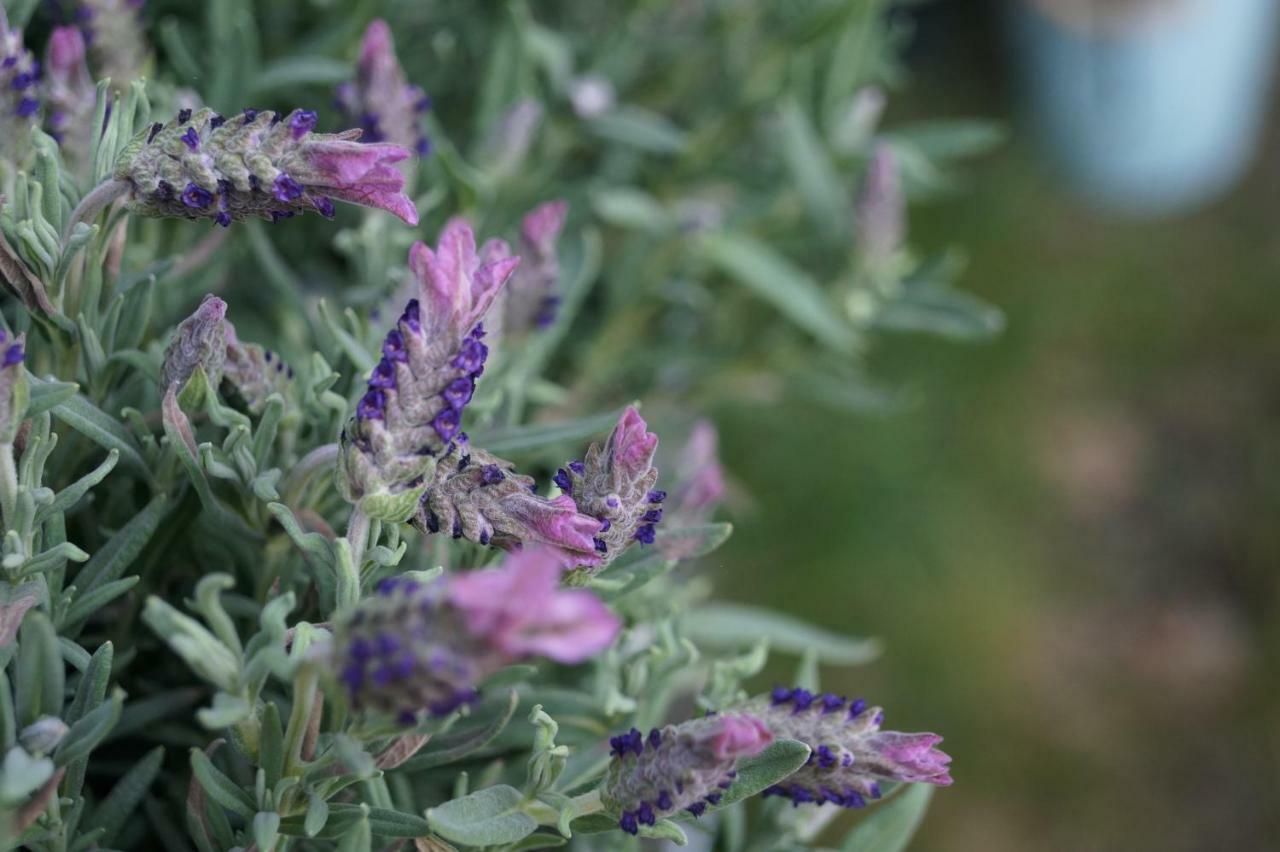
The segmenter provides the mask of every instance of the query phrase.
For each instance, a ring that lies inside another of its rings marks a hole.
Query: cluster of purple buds
[[[653,826],[657,820],[683,811],[699,817],[711,806],[719,804],[724,791],[733,785],[738,760],[759,754],[775,738],[760,719],[747,714],[724,714],[710,716],[652,730],[646,735],[636,729],[610,739],[612,759],[600,789],[602,800],[609,811],[618,815],[619,825],[623,831],[636,836],[641,826]]]
[[[164,354],[162,366],[162,391],[174,386],[180,391],[198,367],[203,369],[211,386],[215,388],[220,380],[227,354],[226,303],[216,296],[207,295],[195,312],[179,324]]]
[[[557,291],[560,274],[556,243],[564,224],[567,211],[567,201],[557,200],[540,205],[523,218],[520,235],[522,263],[503,295],[502,312],[502,324],[504,338],[514,338],[533,330],[548,327],[554,322],[561,299]]]
[[[96,76],[101,79],[110,79],[115,91],[124,91],[133,81],[144,77],[151,51],[145,38],[141,12],[145,0],[79,0],[76,19],[91,50]]]
[[[250,413],[259,414],[265,408],[268,398],[273,394],[287,395],[295,372],[279,355],[257,344],[240,341],[231,323],[225,321],[226,339],[226,354],[222,373],[224,382],[230,386],[241,399]]]
[[[88,172],[96,128],[92,125],[96,107],[96,85],[86,62],[86,45],[79,29],[69,26],[55,28],[50,36],[46,51],[45,70],[46,78],[44,91],[48,107],[46,124],[52,137],[59,143],[64,159],[75,173],[83,177]]]
[[[297,109],[287,115],[250,109],[228,118],[207,109],[181,110],[173,121],[146,129],[127,146],[116,161],[114,178],[127,184],[129,209],[142,215],[210,219],[222,226],[254,217],[275,221],[311,210],[331,219],[335,200],[386,210],[411,225],[417,223],[417,212],[411,200],[403,193],[404,177],[394,164],[410,156],[410,152],[396,145],[358,143],[359,129],[330,134],[313,132],[317,119],[316,113]]]
[[[6,13],[0,7],[0,157],[14,164],[20,164],[29,150],[30,132],[35,123],[40,104],[36,94],[40,73],[39,63],[25,47],[21,29],[9,29]]]
[[[906,237],[906,202],[902,191],[898,160],[889,143],[880,142],[874,148],[856,204],[855,241],[859,251],[868,262],[879,265],[892,258],[902,246]]]
[[[506,255],[477,254],[473,231],[460,219],[446,225],[435,251],[419,241],[410,250],[409,264],[419,283],[419,298],[411,300],[382,344],[382,358],[373,370],[354,417],[343,432],[343,489],[348,500],[356,503],[370,494],[411,494],[412,502],[395,501],[396,511],[404,521],[413,512],[436,462],[462,437],[462,416],[489,355],[480,321],[520,260]]]
[[[16,437],[27,408],[28,390],[25,367],[25,335],[11,336],[0,328],[0,443],[12,444]]]
[[[444,533],[483,545],[512,549],[524,544],[542,544],[555,549],[566,562],[577,564],[595,557],[594,539],[601,529],[600,521],[579,512],[573,500],[564,494],[551,501],[536,494],[534,479],[517,473],[511,463],[462,441],[456,441],[449,451],[439,459],[429,485],[422,496],[416,519],[417,526],[429,533]]]
[[[658,442],[657,436],[647,431],[647,424],[633,407],[628,407],[603,447],[592,443],[582,461],[573,461],[557,472],[554,482],[576,502],[578,510],[599,520],[602,528],[593,541],[597,558],[579,564],[597,570],[615,559],[632,543],[650,544],[654,542],[656,524],[661,521],[666,492],[655,489],[658,473],[652,463]]]
[[[530,548],[509,557],[500,568],[451,575],[427,585],[408,576],[381,580],[374,595],[362,601],[336,624],[332,657],[333,671],[355,710],[388,714],[404,724],[414,724],[423,714],[444,715],[477,698],[479,683],[502,667],[530,657],[545,657],[567,665],[582,662],[611,645],[620,628],[619,620],[592,592],[560,588],[563,561],[551,550]]]
[[[336,102],[353,123],[359,124],[369,141],[385,141],[413,150],[421,157],[430,153],[430,143],[421,128],[421,115],[430,108],[431,102],[421,88],[408,83],[405,73],[397,58],[390,28],[384,20],[376,19],[368,25],[364,35],[354,80],[340,85],[336,92]]]
[[[904,733],[879,730],[884,718],[882,708],[870,706],[863,700],[828,694],[816,694],[804,689],[779,687],[766,697],[755,699],[739,709],[761,718],[776,738],[802,741],[812,749],[808,763],[763,794],[789,797],[794,804],[831,804],[856,809],[881,796],[879,781],[918,782],[946,786],[953,782],[949,773],[950,757],[935,747],[943,738],[931,733]]]

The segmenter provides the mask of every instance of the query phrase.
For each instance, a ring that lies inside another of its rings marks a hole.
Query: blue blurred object
[[[1043,146],[1079,194],[1100,207],[1134,216],[1152,216],[1179,212],[1210,200],[1229,188],[1245,170],[1257,149],[1272,76],[1277,2],[1273,0],[1167,0],[1146,4],[1142,16],[1122,21],[1116,7],[1139,5],[1081,0],[1022,2],[1010,3],[1010,35],[1019,62],[1026,109]],[[1071,12],[1045,11],[1046,6]]]

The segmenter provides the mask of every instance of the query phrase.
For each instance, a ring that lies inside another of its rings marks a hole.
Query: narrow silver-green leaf
[[[844,636],[815,626],[790,616],[760,607],[726,602],[712,602],[702,605],[684,621],[685,634],[696,643],[712,647],[736,649],[752,646],[763,637],[768,638],[772,649],[798,655],[813,647],[823,662],[845,665],[865,664],[877,658],[882,651],[879,640]]]
[[[933,787],[926,784],[909,784],[874,808],[867,817],[848,834],[841,845],[842,852],[903,852],[914,835],[922,820],[933,793]]]
[[[426,811],[431,830],[448,840],[468,846],[487,846],[515,843],[534,832],[539,826],[534,819],[520,809],[524,797],[519,791],[507,785],[496,785],[448,802]]]

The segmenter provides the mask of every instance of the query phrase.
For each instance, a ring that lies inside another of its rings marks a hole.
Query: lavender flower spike
[[[621,623],[591,592],[561,589],[559,561],[554,554],[532,549],[509,558],[500,568],[449,576],[427,586],[409,577],[383,579],[374,596],[363,601],[336,624],[332,662],[335,675],[356,710],[370,710],[391,715],[410,725],[423,714],[444,715],[477,698],[477,685],[506,664],[541,655],[563,663],[579,663],[611,645]]]
[[[298,109],[283,117],[269,111],[248,111],[227,119],[206,108],[193,113],[185,110],[167,124],[158,124],[141,133],[123,150],[116,163],[114,178],[128,189],[128,207],[141,215],[211,219],[223,226],[252,217],[274,220],[313,210],[328,218],[334,214],[333,199],[385,210],[413,226],[419,220],[413,202],[403,193],[404,177],[393,165],[411,155],[408,150],[391,144],[359,144],[360,130],[350,130],[336,134],[314,133],[316,114]]]
[[[286,364],[279,355],[256,344],[239,340],[231,322],[224,322],[226,339],[226,357],[223,367],[223,380],[240,398],[250,413],[256,415],[263,411],[270,396],[277,393],[288,399],[294,372],[293,368]]]
[[[224,300],[212,295],[207,295],[195,312],[178,326],[165,352],[162,367],[162,391],[176,385],[179,392],[198,367],[203,369],[211,387],[216,387],[220,380],[227,352],[227,338],[225,318],[227,306]]]
[[[943,738],[931,733],[911,734],[880,730],[884,712],[860,699],[850,700],[832,694],[816,695],[806,690],[779,687],[769,696],[755,699],[739,709],[762,718],[775,737],[799,740],[809,745],[813,753],[808,763],[781,783],[765,791],[765,795],[787,796],[796,804],[829,802],[843,807],[860,808],[880,796],[879,780],[915,782],[946,786],[953,782],[949,772],[950,757],[935,747]]]
[[[337,101],[352,122],[362,127],[366,139],[372,142],[386,141],[414,151],[421,157],[429,152],[429,143],[422,131],[420,116],[431,104],[423,90],[408,83],[405,73],[397,58],[390,28],[384,20],[376,19],[368,25],[364,35],[354,81],[341,85],[337,91]]]
[[[132,82],[145,76],[150,59],[150,50],[144,35],[140,0],[81,0],[78,15],[90,48],[97,78],[111,80],[113,89],[119,92],[126,90]]]
[[[30,135],[40,105],[36,95],[39,72],[38,63],[24,45],[21,29],[10,29],[4,9],[0,7],[0,160],[7,160],[11,168],[17,168],[23,163],[30,149]]]
[[[382,345],[383,356],[368,380],[367,389],[343,435],[339,482],[346,499],[385,521],[405,521],[414,512],[439,459],[444,456],[461,434],[462,414],[485,364],[488,352],[480,320],[519,261],[511,257],[482,258],[477,255],[473,234],[466,224],[458,220],[446,226],[436,252],[419,242],[410,251],[410,266],[419,280],[420,298],[411,300]]]
[[[706,519],[723,498],[726,490],[724,472],[718,457],[718,434],[714,425],[708,420],[700,420],[695,425],[686,444],[680,453],[679,468],[682,478],[673,496],[674,512],[683,523],[700,523]]]
[[[717,805],[724,790],[732,785],[738,759],[757,755],[773,740],[773,736],[761,720],[748,714],[721,714],[649,731],[647,736],[635,729],[610,739],[613,757],[599,791],[606,809],[617,815],[622,830],[633,835],[638,834],[640,826],[653,826],[657,819],[685,811],[699,817],[709,805]]]
[[[557,292],[560,270],[556,249],[556,242],[563,227],[568,205],[563,199],[542,204],[525,216],[521,228],[522,264],[503,296],[502,313],[503,337],[518,337],[530,331],[548,326],[554,321],[560,300]]]
[[[418,526],[428,533],[442,532],[484,545],[513,549],[526,544],[543,544],[555,549],[564,565],[596,560],[595,539],[603,525],[598,519],[579,513],[573,499],[565,495],[550,501],[533,493],[534,480],[515,472],[512,463],[458,441],[438,462],[415,519]]]
[[[598,558],[578,563],[594,571],[616,558],[635,541],[645,544],[653,544],[656,524],[662,520],[665,492],[654,489],[659,474],[652,462],[658,443],[657,435],[647,432],[647,424],[633,407],[627,407],[603,448],[593,443],[583,461],[571,462],[557,473],[556,482],[576,503],[579,510],[600,520],[603,528],[594,541]]]
[[[86,63],[86,46],[80,30],[73,26],[55,27],[49,38],[45,62],[46,76],[45,93],[48,106],[46,124],[51,134],[58,142],[66,162],[77,175],[85,178],[91,165],[90,157],[95,133],[98,129],[93,126],[96,102],[96,85]]]
[[[875,147],[856,206],[856,241],[859,252],[872,264],[881,265],[893,257],[902,246],[906,236],[906,204],[901,185],[897,158],[889,144],[881,142]]]

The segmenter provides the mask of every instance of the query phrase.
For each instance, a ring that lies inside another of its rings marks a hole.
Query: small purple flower
[[[612,759],[599,791],[608,811],[614,814],[625,832],[637,835],[640,825],[653,826],[658,818],[684,811],[698,817],[721,800],[721,791],[732,785],[738,760],[758,754],[773,741],[773,736],[760,719],[748,714],[719,714],[651,730],[646,737],[637,729],[610,739]]]
[[[756,714],[776,737],[802,741],[809,745],[813,755],[809,763],[764,794],[790,797],[794,804],[829,802],[843,807],[858,808],[880,795],[878,781],[918,782],[946,786],[953,782],[949,773],[950,757],[935,747],[943,738],[929,733],[914,734],[880,731],[884,712],[860,699],[849,702],[844,697],[831,694],[816,695],[804,689],[777,688],[767,697],[750,702],[739,709]]]
[[[180,137],[181,141],[192,151],[197,151],[200,146],[200,137],[194,127],[188,127],[186,131]]]
[[[357,416],[363,420],[381,420],[385,418],[385,394],[380,390],[371,388],[362,398],[357,407]]]
[[[0,443],[13,444],[26,412],[26,405],[23,401],[27,396],[25,368],[22,366],[25,359],[25,336],[20,334],[10,339],[0,328],[0,344],[3,348],[3,357],[0,361]]]
[[[280,201],[286,203],[296,200],[304,195],[304,189],[301,185],[286,174],[281,173],[276,178],[273,184],[275,198]]]
[[[314,111],[304,110],[294,112],[289,120],[289,125],[294,139],[299,139],[315,128],[318,119],[317,115]]]
[[[212,193],[200,186],[194,183],[189,183],[182,194],[181,199],[182,203],[187,207],[197,209],[203,209],[208,207],[213,204],[214,197]]]
[[[456,379],[446,386],[442,394],[451,407],[459,410],[469,402],[473,394],[474,388],[474,381],[470,376]]]

